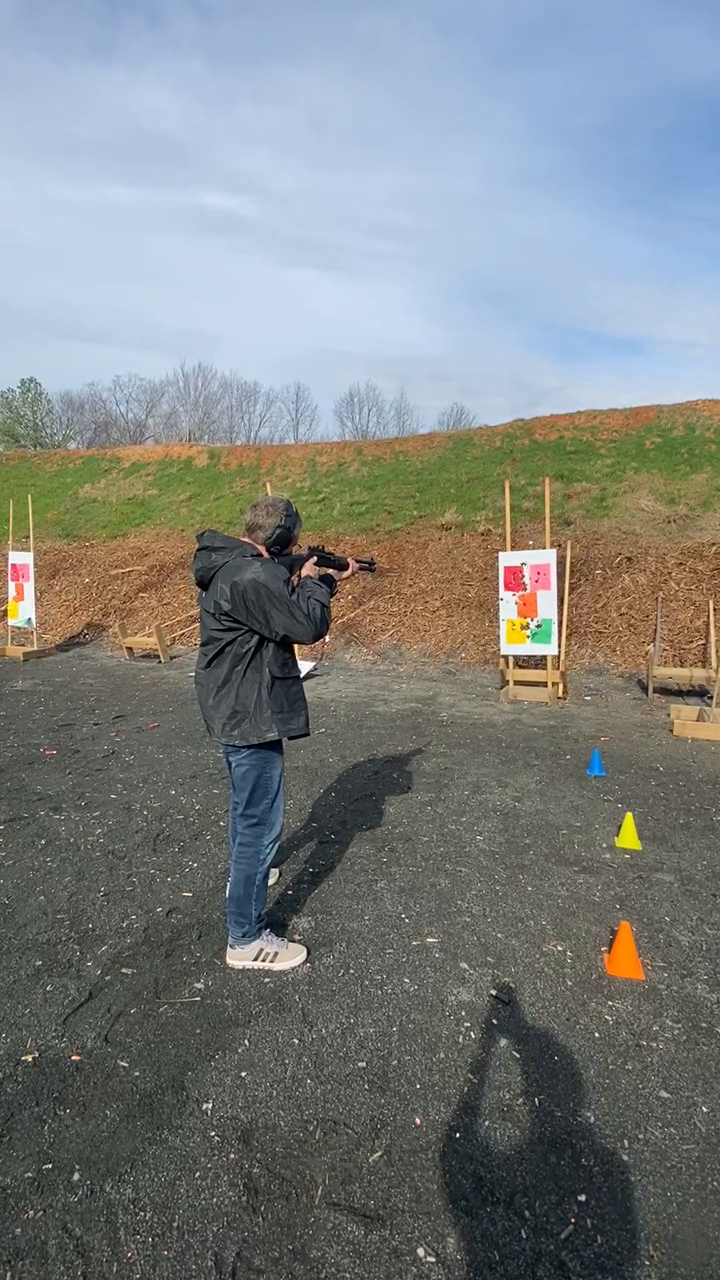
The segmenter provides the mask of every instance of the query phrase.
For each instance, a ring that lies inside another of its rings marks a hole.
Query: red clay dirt
[[[376,557],[380,569],[374,576],[360,575],[341,589],[335,600],[331,644],[356,645],[375,655],[391,647],[476,664],[497,661],[497,535],[486,532],[434,533],[388,536],[361,550]],[[664,663],[697,664],[704,660],[708,596],[720,601],[720,546],[706,542],[668,543],[632,538],[616,539],[595,530],[573,533],[568,645],[571,666],[605,666],[629,672],[642,671],[653,636],[657,590],[662,583],[664,602]],[[121,620],[136,631],[179,618],[169,629],[180,644],[196,645],[196,594],[189,569],[195,543],[191,537],[165,532],[143,533],[105,542],[44,545],[37,550],[38,618],[43,635],[52,641],[107,636]],[[522,545],[523,531],[517,530],[516,543]]]

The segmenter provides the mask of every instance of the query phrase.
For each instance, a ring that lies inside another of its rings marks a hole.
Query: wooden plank
[[[672,722],[679,720],[692,723],[701,722],[720,723],[720,711],[702,706],[692,706],[685,704],[672,704],[670,708],[670,718]]]
[[[665,680],[684,685],[702,685],[713,686],[716,679],[717,673],[714,669],[710,668],[653,667],[653,680],[658,683]]]
[[[26,661],[47,656],[56,652],[56,647],[52,645],[31,647],[20,646],[12,644],[9,644],[0,648],[0,655],[12,659],[22,661]]]
[[[546,685],[536,686],[521,686],[516,684],[514,685],[507,685],[501,692],[501,699],[504,701],[523,701],[549,703],[548,690]]]
[[[156,637],[152,635],[141,634],[133,636],[126,636],[123,641],[123,645],[132,649],[154,651],[158,649],[158,643]]]
[[[565,567],[563,597],[563,614],[562,618],[559,663],[563,689],[565,684],[566,652],[570,580],[571,548],[571,540],[567,540],[566,549]]]
[[[126,642],[127,636],[127,626],[123,623],[118,623],[116,629],[117,634],[126,660],[134,660],[134,653],[131,647],[127,646]]]
[[[534,684],[547,684],[547,677],[545,669],[514,667],[514,684],[520,687],[523,683]],[[553,668],[553,683],[559,683],[561,679],[561,673],[555,668]]]
[[[720,741],[720,722],[693,722],[680,719],[673,720],[672,729],[673,735],[683,739],[693,739],[709,741]]]
[[[30,494],[27,495],[30,542],[30,552],[33,557],[33,575],[34,581],[33,585],[35,600],[35,621],[36,625],[33,629],[33,649],[38,650],[37,631],[37,613],[38,597],[36,588],[34,556],[34,528],[32,499]]]
[[[154,629],[154,637],[161,663],[166,663],[170,661],[170,653],[165,633],[162,625],[158,624]]]
[[[671,704],[669,710],[669,714],[671,722],[677,720],[696,721],[703,708],[695,706],[689,706],[685,704]]]

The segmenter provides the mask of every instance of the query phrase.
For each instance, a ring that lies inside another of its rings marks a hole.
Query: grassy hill
[[[552,539],[573,538],[568,646],[571,667],[601,665],[639,671],[653,633],[656,595],[662,590],[666,661],[703,663],[708,595],[720,601],[720,401],[549,417],[451,435],[431,435],[391,441],[252,449],[173,446],[88,453],[0,456],[0,522],[5,523],[9,498],[15,501],[15,543],[26,533],[25,494],[34,496],[41,634],[55,642],[106,637],[121,620],[137,631],[165,621],[180,644],[195,643],[197,608],[190,567],[195,531],[212,526],[237,531],[242,511],[270,482],[274,491],[289,493],[303,510],[306,533],[342,550],[377,556],[378,574],[358,576],[339,593],[333,609],[332,643],[355,645],[365,656],[392,649],[492,664],[497,658],[497,552],[503,541],[503,480],[511,479],[515,546],[542,538],[543,476],[552,478]]]
[[[512,481],[514,520],[529,521],[541,516],[543,475],[552,477],[554,533],[597,522],[621,529],[703,536],[720,507],[720,400],[679,405],[581,413],[528,420],[451,435],[431,435],[391,441],[260,448],[157,447],[82,453],[0,456],[0,520],[4,525],[10,497],[16,501],[16,534],[24,534],[25,494],[32,493],[37,535],[43,540],[105,540],[152,528],[181,533],[212,526],[234,529],[243,508],[270,482],[274,490],[289,493],[300,506],[312,534],[367,535],[440,527],[463,531],[501,523],[504,477]]]

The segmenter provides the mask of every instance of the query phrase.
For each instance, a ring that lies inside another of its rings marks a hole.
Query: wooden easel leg
[[[712,670],[717,671],[718,667],[717,660],[717,656],[715,626],[714,603],[713,599],[709,599],[709,663]]]

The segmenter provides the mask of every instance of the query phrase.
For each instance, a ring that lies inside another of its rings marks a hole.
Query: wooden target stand
[[[156,653],[161,664],[171,661],[171,648],[179,639],[197,626],[197,610],[192,610],[165,622],[156,624],[151,628],[136,634],[131,634],[126,623],[117,623],[116,632],[126,660],[132,660],[137,652]],[[194,620],[187,625],[178,629],[180,623],[185,622],[190,616]]]
[[[558,664],[556,667],[553,655],[547,655],[544,669],[536,667],[516,667],[513,655],[501,656],[499,665],[501,674],[501,701],[525,701],[552,704],[567,697],[566,660],[566,650],[571,554],[571,544],[568,540],[565,550],[564,583]],[[507,478],[504,483],[505,511],[505,551],[512,551],[511,506],[510,483]],[[544,481],[544,515],[545,549],[551,549],[550,479],[546,477]]]
[[[0,655],[18,661],[24,661],[44,657],[56,652],[55,645],[39,645],[38,640],[37,617],[37,596],[35,592],[34,535],[32,497],[27,495],[30,550],[32,558],[32,576],[33,584],[35,627],[14,627],[8,611],[7,618],[7,631],[6,644],[0,647]],[[8,552],[8,565],[13,549],[13,503],[11,499],[9,507]],[[23,636],[31,635],[31,645],[13,643],[13,631],[21,632]]]
[[[707,665],[696,667],[670,667],[661,665],[662,647],[662,596],[659,596],[657,602],[655,635],[654,642],[648,647],[648,660],[646,685],[648,698],[652,699],[655,685],[664,686],[673,684],[689,691],[694,688],[703,689],[712,689],[716,684],[718,676],[718,661],[716,639],[714,601],[710,598],[708,605],[706,656]]]
[[[693,740],[720,741],[720,711],[717,706],[720,687],[720,670],[715,677],[711,708],[681,704],[673,704],[670,708],[670,717],[673,736]]]

